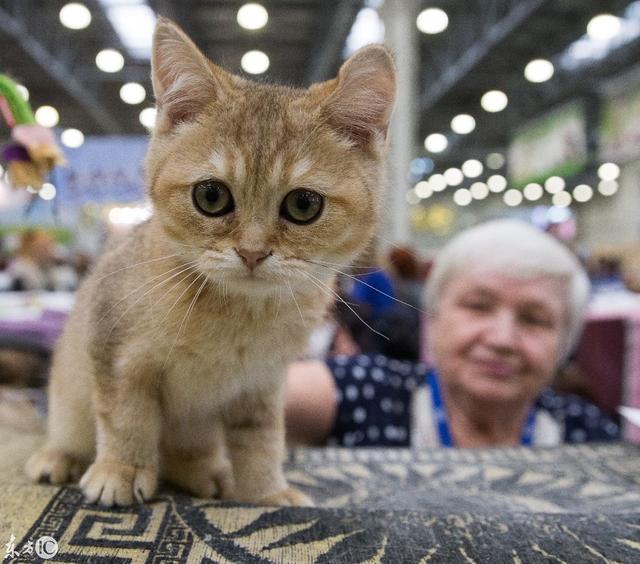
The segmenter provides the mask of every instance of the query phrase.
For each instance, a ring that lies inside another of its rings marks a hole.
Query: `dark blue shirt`
[[[336,419],[328,444],[346,446],[391,446],[408,447],[411,443],[411,401],[414,390],[424,384],[427,367],[422,363],[394,360],[381,355],[361,355],[354,357],[337,357],[326,361],[338,388],[338,405]],[[548,412],[564,429],[563,443],[580,443],[592,441],[608,441],[620,439],[620,428],[597,407],[573,395],[560,395],[549,389],[543,391],[536,403],[536,408]]]

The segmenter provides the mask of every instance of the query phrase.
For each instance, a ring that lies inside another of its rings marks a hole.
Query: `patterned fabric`
[[[416,389],[424,384],[427,367],[421,363],[393,360],[381,355],[372,356],[362,355],[355,357],[338,356],[326,362],[334,377],[338,390],[338,406],[335,424],[328,441],[331,446],[409,446],[411,442],[412,424],[411,409],[412,397]],[[562,396],[549,389],[543,392],[536,402],[536,407],[550,415],[560,426],[564,442],[569,444],[594,441],[616,440],[620,438],[620,431],[617,425],[603,414],[600,409],[575,396]],[[433,410],[431,402],[425,401],[420,404],[424,410]]]
[[[361,355],[354,358],[341,355],[327,361],[338,388],[337,399],[338,406],[335,424],[327,444],[346,446],[408,446],[410,442],[410,404],[413,391],[423,382],[426,366],[422,364],[390,359],[382,355]]]
[[[478,562],[639,562],[640,554],[640,448],[629,445],[566,446],[556,449],[442,449],[414,452],[404,449],[304,449],[291,452],[286,467],[289,480],[316,500],[316,508],[259,507],[186,497],[164,490],[152,503],[113,510],[85,504],[78,489],[28,484],[22,474],[23,461],[38,441],[29,436],[3,433],[0,428],[0,508],[0,551],[14,535],[17,553],[42,536],[50,536],[59,542],[59,552],[51,562],[112,563],[357,563],[385,564],[431,562],[438,564]],[[33,554],[20,554],[10,562],[41,562]]]
[[[551,390],[545,390],[538,399],[537,406],[549,412],[557,421],[562,423],[564,427],[564,442],[572,444],[596,441],[608,441],[620,439],[620,430],[617,424],[612,421],[597,407],[573,395],[562,395],[555,393]]]

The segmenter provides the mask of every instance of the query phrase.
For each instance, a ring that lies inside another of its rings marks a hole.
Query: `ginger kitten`
[[[77,478],[89,466],[79,482],[88,501],[121,506],[153,497],[160,477],[200,496],[266,504],[306,504],[310,500],[286,483],[282,468],[284,450],[283,389],[286,365],[304,350],[310,330],[320,322],[333,297],[334,266],[347,264],[372,239],[382,197],[385,139],[395,93],[394,65],[385,47],[371,46],[360,50],[343,65],[337,78],[304,90],[258,84],[228,73],[210,62],[174,23],[160,18],[154,36],[152,76],[159,114],[146,159],[147,188],[154,205],[154,217],[106,251],[78,293],[77,303],[55,352],[51,377],[47,444],[29,460],[25,468],[32,479],[62,483]]]

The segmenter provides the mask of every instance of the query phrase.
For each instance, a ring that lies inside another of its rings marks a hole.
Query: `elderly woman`
[[[318,444],[326,441],[347,446],[387,445],[424,447],[445,446],[471,447],[528,444],[549,446],[565,442],[618,439],[619,429],[596,408],[574,397],[559,396],[548,388],[558,367],[568,355],[579,336],[589,292],[588,278],[574,255],[553,237],[521,221],[497,220],[472,228],[455,237],[439,254],[425,290],[429,316],[428,333],[431,367],[375,356],[337,357],[325,363],[297,363],[290,368],[287,402],[287,426],[292,442]]]

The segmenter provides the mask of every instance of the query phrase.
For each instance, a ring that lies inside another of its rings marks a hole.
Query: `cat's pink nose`
[[[271,251],[251,251],[244,249],[236,249],[237,254],[241,257],[246,266],[252,271],[257,267],[257,265],[271,255]]]

